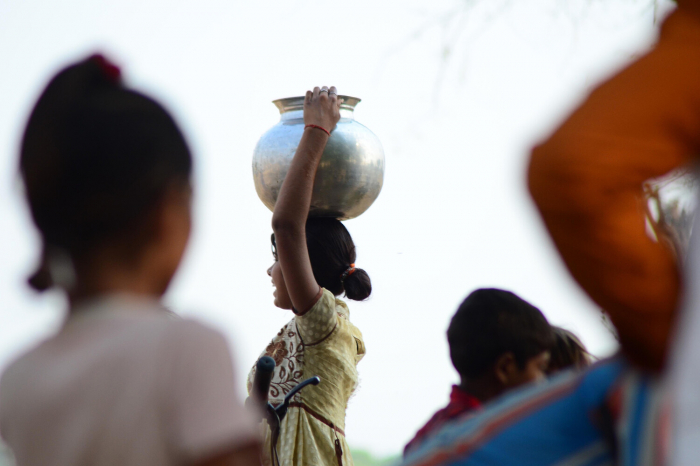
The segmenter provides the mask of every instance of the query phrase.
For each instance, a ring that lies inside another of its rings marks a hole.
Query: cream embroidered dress
[[[280,436],[277,449],[281,465],[290,466],[314,465],[318,466],[338,465],[336,439],[342,451],[342,466],[354,465],[345,438],[345,413],[348,401],[358,383],[357,364],[366,352],[360,331],[350,322],[348,306],[329,291],[323,288],[321,299],[303,316],[296,316],[284,326],[262,354],[272,357],[276,364],[268,399],[275,406],[279,405],[289,391],[301,381],[317,375],[322,380],[319,385],[306,387],[293,398],[286,416],[282,422]],[[270,464],[271,430],[266,426],[264,453],[266,466]],[[248,376],[248,392],[250,393],[255,372],[254,366]]]

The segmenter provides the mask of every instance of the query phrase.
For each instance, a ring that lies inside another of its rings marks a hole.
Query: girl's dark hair
[[[339,220],[332,218],[309,218],[306,224],[306,239],[309,256],[315,279],[320,286],[327,289],[337,296],[344,292],[347,298],[360,301],[370,296],[372,290],[370,278],[363,269],[355,268],[353,273],[343,277],[346,272],[356,260],[356,252],[354,243],[349,233],[345,227]]]
[[[550,374],[570,368],[581,369],[588,367],[591,363],[592,356],[577,336],[569,331],[559,327],[554,326],[552,327],[555,337],[555,341],[552,348],[550,362],[547,373]]]
[[[183,136],[173,119],[162,106],[150,98],[122,85],[118,69],[101,56],[97,55],[61,70],[48,84],[32,111],[21,142],[20,167],[32,216],[42,236],[45,251],[56,248],[74,258],[87,253],[107,240],[141,235],[148,214],[162,198],[166,191],[179,183],[185,186],[189,183],[192,164],[191,154]],[[46,256],[43,265],[29,282],[39,291],[52,285],[46,278]]]

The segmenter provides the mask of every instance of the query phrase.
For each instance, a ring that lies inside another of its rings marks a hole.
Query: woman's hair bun
[[[103,78],[109,82],[118,83],[120,82],[121,75],[121,71],[119,67],[115,65],[100,54],[94,54],[88,59],[96,64]]]
[[[356,257],[356,250],[352,238],[344,225],[338,219],[327,217],[312,217],[307,220],[306,227],[306,237],[309,256],[315,280],[322,287],[328,290],[337,296],[345,292],[345,296],[349,299],[360,301],[364,300],[371,294],[372,288],[369,276],[363,269],[354,268]]]
[[[343,282],[345,293],[348,299],[359,301],[365,300],[370,296],[372,289],[371,281],[369,275],[362,269],[356,268],[353,273],[347,276]]]

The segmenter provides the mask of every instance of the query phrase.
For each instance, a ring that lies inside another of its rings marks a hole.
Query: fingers
[[[329,95],[329,91],[327,86],[322,86],[320,91],[319,98],[322,102],[324,102],[328,100]]]
[[[306,95],[306,99],[309,100],[321,97],[328,97],[337,97],[337,90],[335,86],[331,86],[329,89],[327,86],[322,86],[320,89],[317,85],[312,91],[307,91]]]
[[[334,107],[337,111],[344,100],[338,97],[337,89],[334,85],[329,88],[325,86],[320,87],[316,86],[312,91],[307,91],[305,96],[304,105],[306,107],[319,102],[330,102],[332,107]]]
[[[331,87],[328,94],[332,103],[339,106],[340,104],[338,101],[337,90],[335,86],[331,86]]]
[[[340,106],[342,99],[338,97],[336,86],[327,87],[327,86],[320,87],[316,86],[312,91],[307,91],[304,100],[304,119],[305,125],[317,126],[321,128],[330,128],[326,131],[331,131],[336,125],[340,117]]]

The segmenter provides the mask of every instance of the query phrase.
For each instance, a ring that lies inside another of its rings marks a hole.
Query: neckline
[[[144,317],[148,316],[152,317],[177,316],[174,313],[163,306],[159,299],[151,296],[138,295],[127,293],[114,293],[94,297],[85,300],[70,308],[64,322],[63,327],[86,321],[91,321],[99,318],[123,316],[124,317]]]

